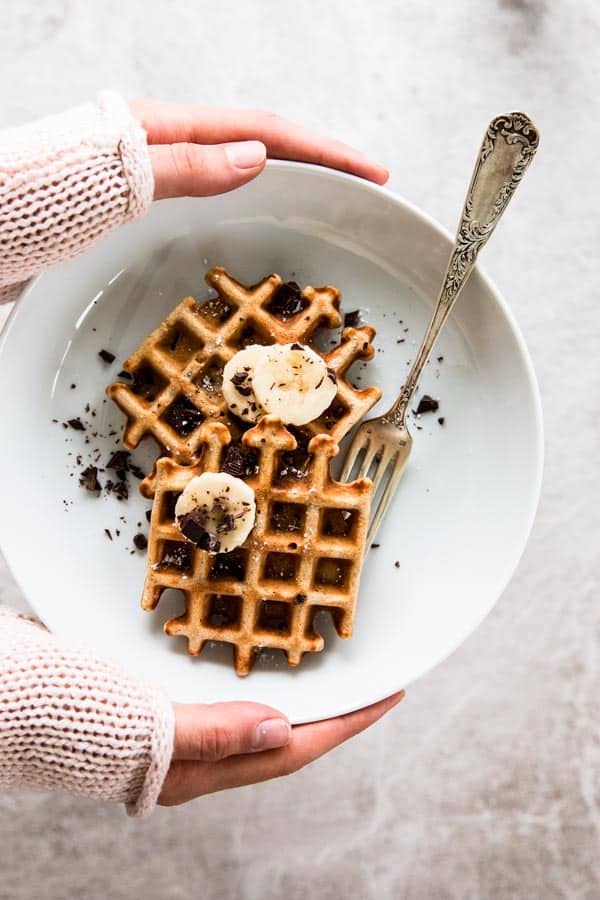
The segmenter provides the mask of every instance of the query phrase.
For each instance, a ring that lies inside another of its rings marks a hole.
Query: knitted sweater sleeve
[[[153,176],[145,132],[118,93],[101,92],[96,104],[87,103],[61,114],[53,115],[23,126],[0,130],[0,302],[17,298],[28,279],[55,264],[76,256],[117,226],[134,219],[146,211],[153,197]]]
[[[113,664],[99,660],[90,651],[62,645],[39,623],[0,606],[0,788],[31,787],[45,789],[60,789],[94,798],[124,802],[128,813],[134,816],[147,815],[153,810],[169,766],[173,744],[174,718],[172,705],[160,691],[129,676]]]

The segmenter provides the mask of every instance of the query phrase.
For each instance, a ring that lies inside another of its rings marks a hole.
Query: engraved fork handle
[[[537,150],[539,139],[538,130],[526,114],[514,112],[496,116],[488,127],[476,161],[452,251],[437,304],[420,348],[415,358],[399,397],[383,418],[399,428],[404,426],[406,412],[439,333],[474,267],[479,253],[489,239]]]

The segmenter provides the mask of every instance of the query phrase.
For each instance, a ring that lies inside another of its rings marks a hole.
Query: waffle
[[[241,348],[254,343],[306,343],[319,327],[335,328],[341,324],[339,291],[330,285],[320,288],[307,287],[290,298],[290,288],[274,273],[250,288],[240,284],[223,268],[215,267],[206,274],[207,284],[216,290],[218,296],[199,304],[191,297],[184,298],[178,305],[125,362],[123,369],[133,377],[132,383],[115,382],[108,387],[108,394],[127,416],[123,444],[133,450],[144,436],[151,435],[158,444],[160,453],[183,465],[192,465],[198,462],[203,422],[208,420],[222,421],[236,438],[250,426],[230,414],[221,392],[222,374],[225,363]],[[381,396],[374,386],[358,391],[343,376],[354,360],[372,358],[374,328],[344,328],[339,345],[321,355],[337,375],[338,391],[330,407],[314,422],[305,427],[308,435],[328,433],[337,444]],[[142,481],[140,489],[145,496],[152,497],[155,489],[155,472]]]
[[[198,655],[207,641],[222,641],[234,646],[235,669],[239,676],[248,674],[260,648],[282,649],[290,666],[299,665],[304,653],[320,651],[325,642],[315,627],[315,614],[326,609],[331,615],[338,635],[345,639],[352,634],[355,607],[366,537],[372,486],[365,478],[351,483],[337,483],[330,477],[330,460],[339,450],[332,436],[318,433],[303,447],[276,417],[267,415],[243,435],[242,445],[246,454],[245,480],[255,491],[257,510],[255,526],[243,546],[229,553],[210,555],[184,538],[174,521],[174,504],[190,479],[203,472],[223,470],[231,437],[229,429],[220,422],[204,422],[198,431],[198,463],[185,467],[166,457],[157,462],[156,491],[152,514],[148,551],[148,571],[141,604],[147,611],[155,608],[164,589],[173,588],[184,593],[186,607],[183,615],[165,623],[165,633],[187,637],[189,654]]]

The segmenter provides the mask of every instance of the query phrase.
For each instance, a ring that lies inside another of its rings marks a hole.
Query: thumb
[[[291,738],[291,727],[285,716],[273,708],[260,704],[240,701],[210,704],[174,704],[175,716],[175,730],[173,759],[216,761],[230,756],[278,748],[286,746]]]
[[[154,176],[154,200],[182,196],[211,196],[232,190],[250,181],[263,170],[266,159],[266,148],[261,142],[252,140],[232,143],[212,145],[199,145],[191,143],[182,143],[153,145],[148,148]]]

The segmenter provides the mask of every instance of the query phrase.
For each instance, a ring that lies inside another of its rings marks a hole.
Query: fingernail
[[[258,750],[265,750],[279,748],[287,745],[291,735],[291,729],[289,723],[285,720],[276,718],[263,721],[256,726],[253,744],[253,749]]]
[[[255,168],[263,163],[266,155],[265,145],[258,141],[247,141],[245,142],[226,144],[225,151],[229,161],[234,167],[242,169]]]

